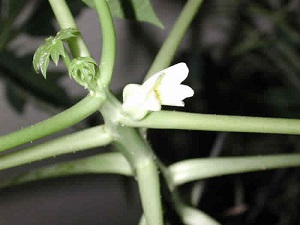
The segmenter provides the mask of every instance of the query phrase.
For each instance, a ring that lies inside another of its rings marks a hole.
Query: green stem
[[[102,87],[108,87],[110,83],[113,71],[115,61],[116,49],[116,37],[113,20],[112,17],[108,4],[106,0],[94,0],[94,1],[98,15],[102,30],[102,49],[100,67],[100,73],[101,73],[99,82]]]
[[[160,186],[158,173],[152,151],[150,147],[139,135],[136,130],[131,129],[133,128],[120,127],[118,130],[118,138],[113,139],[115,140],[114,144],[125,156],[130,163],[132,167],[136,177],[138,183],[141,200],[144,211],[145,217],[148,225],[163,225],[162,207],[160,191]]]
[[[65,0],[48,0],[51,6],[59,25],[61,29],[73,28],[77,28],[77,26],[68,6],[67,5]],[[80,56],[85,57],[89,57],[90,55],[89,51],[83,40],[81,36],[78,37],[74,38],[73,38],[68,41],[71,51],[74,57],[78,57]]]
[[[184,224],[203,225],[201,224],[210,225],[222,225],[219,223],[214,219],[205,213],[196,208],[191,207],[181,201],[175,201],[175,207],[183,222]]]
[[[169,111],[161,111],[149,114],[146,118],[140,121],[134,121],[124,117],[120,117],[120,123],[127,126],[136,127],[142,127],[160,129],[178,129],[197,130],[216,131],[239,132],[262,133],[285,134],[300,134],[300,120],[298,119],[265,118],[261,117],[234,116],[201,114]]]
[[[57,139],[31,147],[8,154],[4,155],[0,157],[0,170],[6,169],[18,166],[47,158],[56,156],[68,153],[73,153],[79,150],[83,150],[95,147],[102,146],[109,144],[113,140],[111,136],[106,132],[105,126],[98,126],[96,127],[90,128],[73,134],[67,135]]]
[[[138,183],[142,204],[144,211],[147,225],[163,225],[162,205],[161,201],[159,177],[153,153],[151,148],[147,142],[141,137],[136,129],[126,127],[118,125],[118,120],[121,110],[121,105],[115,97],[108,92],[107,95],[107,100],[100,110],[104,118],[106,127],[114,138],[113,144],[117,147],[129,162],[132,167]]]
[[[7,186],[17,185],[28,182],[37,181],[37,180],[75,175],[92,173],[99,174],[105,173],[114,174],[118,174],[128,176],[132,176],[132,171],[130,166],[122,154],[118,153],[106,153],[82,159],[72,161],[68,162],[59,163],[48,167],[37,169],[20,175],[11,179],[6,180],[0,184],[0,188],[9,187]]]
[[[179,185],[189,182],[201,179],[224,175],[241,173],[257,171],[263,171],[271,169],[275,169],[293,167],[300,167],[300,153],[297,154],[285,154],[270,156],[259,156],[237,157],[228,157],[209,159],[194,159],[181,161],[174,164],[169,167],[170,173],[173,178],[174,184]]]
[[[145,80],[152,75],[165,68],[169,66],[182,40],[185,35],[188,28],[196,14],[203,0],[188,0],[183,9],[172,29],[156,57],[145,78]]]
[[[100,108],[104,100],[103,98],[97,97],[87,96],[77,104],[66,110],[48,119],[38,123],[25,128],[6,135],[0,137],[0,152],[21,145],[25,143],[30,142],[54,133],[69,127],[79,122],[87,117],[96,111]]]

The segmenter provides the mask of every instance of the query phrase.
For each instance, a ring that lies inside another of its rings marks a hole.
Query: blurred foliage
[[[107,0],[112,16],[116,18],[136,20],[137,21],[143,22],[147,22],[157,26],[163,29],[163,25],[157,16],[151,4],[151,0],[142,0],[144,1],[136,0]],[[95,0],[81,0],[91,8],[95,8],[94,1]]]
[[[299,5],[298,9],[291,5],[292,2],[279,4],[278,1],[266,1],[262,2],[248,1],[229,1],[228,4],[220,3],[214,8],[214,12],[209,13],[208,17],[219,21],[219,25],[216,32],[222,32],[224,39],[213,40],[204,36],[208,31],[202,33],[202,41],[200,48],[208,51],[208,60],[213,64],[217,63],[217,67],[212,65],[205,69],[204,73],[206,77],[204,81],[209,83],[205,87],[210,102],[208,102],[213,113],[228,113],[232,114],[266,116],[285,117],[299,117],[300,110],[300,98],[299,91],[300,87],[299,64],[300,60],[299,51],[299,23],[294,23],[299,20]],[[205,23],[199,29],[211,29],[210,25]],[[213,67],[217,70],[210,71]],[[210,83],[214,86],[211,89]],[[220,11],[215,11],[218,7]],[[231,12],[228,17],[228,12]]]

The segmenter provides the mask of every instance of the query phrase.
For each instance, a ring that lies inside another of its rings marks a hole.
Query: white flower
[[[137,120],[144,118],[149,111],[157,111],[161,110],[161,105],[178,106],[184,107],[183,100],[194,95],[193,89],[187,86],[180,83],[187,78],[189,70],[185,63],[179,63],[172,66],[153,75],[141,85],[135,84],[129,84],[124,88],[123,93],[123,103],[122,108],[125,113],[132,119]]]

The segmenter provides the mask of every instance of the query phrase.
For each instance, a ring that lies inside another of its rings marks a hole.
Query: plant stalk
[[[263,171],[273,169],[296,167],[300,167],[300,153],[296,154],[280,154],[268,156],[254,156],[232,157],[223,157],[211,159],[194,159],[186,160],[175,163],[169,167],[170,174],[173,179],[174,184],[179,185],[196,180],[231,174],[243,173],[257,171]]]
[[[197,12],[203,1],[204,0],[188,0],[173,27],[167,38],[160,49],[153,62],[145,78],[145,80],[159,71],[168,67],[172,61],[177,50],[182,40],[186,34],[188,28],[195,16]]]
[[[38,123],[14,132],[0,137],[0,152],[7,150],[12,148],[38,139],[62,130],[71,126],[81,121],[90,115],[98,110],[101,106],[104,100],[103,98],[99,97],[87,96],[82,100],[75,105],[68,109],[46,120],[42,121]]]
[[[148,225],[163,225],[163,212],[161,200],[159,177],[154,155],[151,148],[147,142],[141,137],[136,129],[121,126],[118,122],[121,112],[121,105],[115,97],[108,92],[106,95],[108,99],[100,110],[104,118],[106,127],[112,136],[114,140],[112,144],[125,156],[131,166],[138,183],[142,204],[146,220]]]
[[[0,170],[6,169],[18,166],[47,158],[69,153],[73,153],[77,151],[105,145],[109,144],[113,140],[111,136],[107,132],[104,126],[99,126],[91,128],[79,132],[61,137],[38,145],[21,150],[8,154],[4,155],[0,157]]]
[[[141,127],[157,129],[179,129],[194,130],[215,131],[238,132],[260,133],[281,134],[300,134],[300,120],[298,119],[265,118],[260,117],[235,116],[202,114],[170,111],[160,111],[151,113],[142,120],[138,121],[131,120],[126,117],[121,117],[119,122],[125,126],[136,127]]]
[[[99,82],[101,87],[107,88],[109,85],[112,77],[114,66],[116,54],[116,37],[113,20],[112,17],[108,4],[106,0],[98,0],[94,1],[98,15],[100,24],[102,29],[102,49],[100,65],[100,78]]]

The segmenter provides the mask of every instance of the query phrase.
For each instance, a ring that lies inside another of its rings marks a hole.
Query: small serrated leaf
[[[59,57],[61,54],[64,58],[65,57],[65,53],[64,48],[62,41],[58,40],[57,40],[55,44],[51,47],[51,51],[50,52],[51,58],[54,62],[56,66],[57,66],[59,59]]]
[[[51,58],[57,67],[58,64],[59,58],[59,52],[55,51],[54,51],[53,52],[52,51],[50,55],[51,57]]]
[[[70,38],[78,36],[80,34],[78,30],[78,29],[73,28],[70,28],[62,30],[54,37],[50,36],[50,37],[46,39],[44,44],[39,47],[35,53],[33,59],[33,67],[38,74],[40,69],[43,75],[45,79],[46,78],[46,74],[50,59],[49,60],[50,56],[51,58],[57,66],[59,59],[60,55],[64,57],[65,57],[65,53],[64,46],[62,42],[64,40],[66,40]]]
[[[58,40],[60,40],[64,41],[70,38],[79,36],[80,34],[79,30],[75,28],[66,28],[68,29],[64,29],[58,32],[55,38]]]
[[[39,66],[41,71],[44,78],[46,79],[46,74],[49,63],[49,58],[50,54],[47,52],[43,52],[40,57]]]
[[[36,51],[34,54],[33,58],[33,62],[32,62],[34,69],[36,73],[39,73],[40,63],[39,61],[42,53],[44,52],[44,45],[41,45]]]

